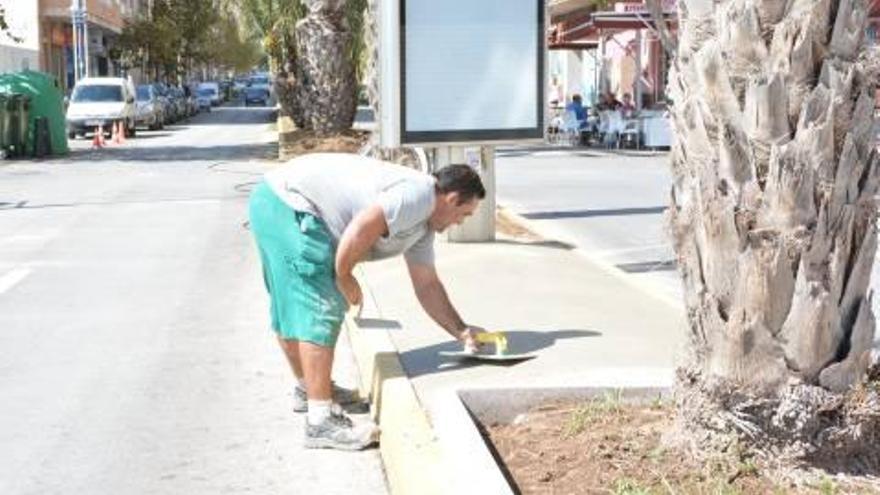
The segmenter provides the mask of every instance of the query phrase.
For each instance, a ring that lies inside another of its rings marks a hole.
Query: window
[[[85,85],[83,86],[77,86],[74,91],[72,97],[72,102],[120,102],[124,101],[121,86],[115,85]]]

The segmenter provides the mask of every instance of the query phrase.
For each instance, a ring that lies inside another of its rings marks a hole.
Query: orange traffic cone
[[[105,147],[105,145],[102,126],[98,125],[100,126],[96,126],[93,140],[92,144],[92,148],[101,148]]]

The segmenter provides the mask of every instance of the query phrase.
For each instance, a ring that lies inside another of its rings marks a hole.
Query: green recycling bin
[[[5,143],[5,148],[9,156],[14,157],[20,157],[25,155],[27,143],[28,125],[28,98],[23,94],[12,93],[7,96],[6,109],[9,115],[8,120],[9,125],[4,129]]]
[[[18,133],[16,137],[17,146],[16,151],[17,156],[22,157],[27,155],[30,127],[29,108],[30,110],[30,98],[23,94],[15,94],[13,97],[17,111],[17,117],[18,121],[15,126]]]
[[[10,123],[10,117],[11,115],[7,108],[8,101],[8,95],[4,93],[0,93],[0,151],[5,155],[7,154],[8,142],[7,130],[11,124]]]

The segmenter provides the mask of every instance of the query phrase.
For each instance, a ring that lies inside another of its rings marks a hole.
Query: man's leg
[[[314,344],[309,342],[299,342],[299,355],[302,360],[302,367],[309,401],[332,401],[332,386],[331,377],[334,354],[334,348]]]
[[[277,338],[280,346],[285,355],[291,370],[299,384],[305,387],[304,376],[299,348],[300,344],[299,340],[291,339],[287,340],[278,335]]]
[[[329,448],[349,450],[360,450],[375,443],[378,431],[376,425],[371,420],[356,424],[332,404],[332,390],[331,373],[334,356],[334,348],[301,341],[299,347],[307,387],[308,401],[308,416],[306,422],[306,430],[305,447],[310,448]]]

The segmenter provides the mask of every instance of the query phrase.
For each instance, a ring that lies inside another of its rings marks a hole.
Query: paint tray
[[[506,337],[503,332],[486,332],[477,334],[476,338],[479,343],[491,346],[490,350],[481,350],[473,352],[465,350],[459,351],[441,351],[437,353],[441,356],[459,360],[471,360],[497,362],[525,361],[538,356],[534,353],[517,353],[513,352],[509,349]]]

